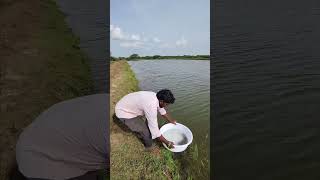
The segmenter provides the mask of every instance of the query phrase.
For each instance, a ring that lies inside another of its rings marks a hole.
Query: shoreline
[[[43,111],[52,105],[61,101],[93,93],[93,84],[91,72],[87,55],[79,48],[79,38],[75,36],[66,23],[65,18],[54,0],[47,0],[41,1],[37,0],[23,1],[13,0],[6,4],[1,4],[0,21],[0,25],[2,25],[0,42],[2,61],[0,70],[1,102],[0,116],[2,117],[2,122],[0,130],[1,135],[0,142],[2,146],[0,149],[0,179],[9,179],[10,174],[16,170],[15,153],[15,145],[20,133]]]
[[[111,179],[181,179],[181,175],[179,174],[180,168],[180,163],[173,159],[173,153],[167,150],[158,144],[158,153],[145,152],[143,145],[132,133],[123,131],[116,123],[113,117],[115,104],[120,98],[129,93],[139,90],[137,80],[127,61],[122,60],[120,61],[112,62],[110,65],[110,76],[111,86],[110,93],[111,97],[110,102],[110,131],[111,147],[110,157],[111,161],[110,168],[110,175]]]

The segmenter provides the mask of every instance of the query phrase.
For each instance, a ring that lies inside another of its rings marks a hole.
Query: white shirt
[[[117,117],[120,118],[130,119],[139,116],[143,116],[143,115],[147,118],[148,124],[149,129],[151,133],[152,139],[154,139],[161,136],[161,133],[158,126],[157,115],[158,110],[161,115],[162,115],[166,114],[166,110],[164,108],[160,108],[159,105],[159,101],[156,96],[156,92],[146,91],[139,91],[137,92],[131,93],[125,96],[116,104],[115,108],[115,112]]]

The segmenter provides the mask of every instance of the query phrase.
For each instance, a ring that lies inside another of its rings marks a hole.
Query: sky
[[[141,56],[164,55],[209,55],[210,51],[210,0],[110,0],[111,7],[110,16],[110,36],[111,56],[118,57],[127,57],[135,53]]]

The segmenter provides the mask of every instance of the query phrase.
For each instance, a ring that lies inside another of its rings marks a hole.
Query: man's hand
[[[174,120],[170,122],[174,124],[176,125],[177,122],[175,121],[177,120]]]
[[[174,147],[174,143],[170,141],[168,141],[167,145],[169,149],[175,148]]]
[[[172,117],[171,119],[171,115],[170,117],[168,113],[163,115],[162,116],[170,123],[172,123],[176,125],[176,119],[175,121]]]
[[[160,137],[157,138],[162,142],[166,144],[169,149],[174,148],[173,144],[174,146],[174,143],[173,142],[166,140],[163,136],[162,134]]]

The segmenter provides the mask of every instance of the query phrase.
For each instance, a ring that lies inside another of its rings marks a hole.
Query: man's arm
[[[173,148],[173,142],[166,140],[162,135],[160,131],[158,126],[157,115],[157,110],[154,108],[149,108],[153,106],[146,106],[144,110],[144,112],[148,122],[148,126],[151,134],[152,135],[152,139],[156,139],[159,140],[164,143],[170,148]],[[164,109],[160,109],[159,113],[166,114],[166,112]]]
[[[164,135],[162,135],[157,138],[157,139],[166,144],[169,148],[173,148],[173,144],[174,146],[173,142],[167,140],[162,136]]]
[[[165,114],[163,114],[162,117],[163,117],[170,123],[176,124],[176,120],[175,120],[167,113]]]

